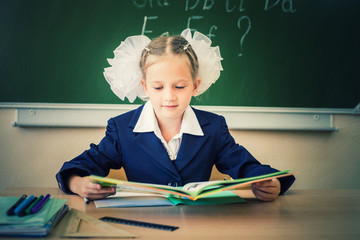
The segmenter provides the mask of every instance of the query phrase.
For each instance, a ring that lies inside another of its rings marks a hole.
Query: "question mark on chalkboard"
[[[243,20],[247,20],[248,24],[247,23],[247,28],[242,36],[240,40],[240,53],[238,54],[239,58],[241,56],[243,56],[243,43],[246,36],[249,32],[251,28],[251,21],[249,17],[247,16],[243,16],[238,19],[238,24],[237,22],[238,29],[241,29],[241,23]]]

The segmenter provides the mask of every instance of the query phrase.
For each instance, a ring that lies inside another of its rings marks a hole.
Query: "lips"
[[[162,105],[163,109],[164,108],[172,109],[177,107],[179,105]]]

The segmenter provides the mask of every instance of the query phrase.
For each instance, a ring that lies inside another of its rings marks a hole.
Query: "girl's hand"
[[[69,178],[68,186],[72,192],[77,194],[83,198],[88,198],[89,200],[93,200],[105,198],[105,197],[116,194],[116,188],[114,187],[102,187],[100,184],[92,183],[92,181],[86,177],[73,176]]]
[[[275,178],[275,179],[270,180],[261,182],[253,183],[252,186],[252,190],[256,197],[257,198],[260,200],[265,201],[272,201],[276,199],[280,193],[280,184],[279,180]]]

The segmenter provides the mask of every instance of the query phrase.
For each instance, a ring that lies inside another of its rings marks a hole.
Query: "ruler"
[[[99,219],[102,221],[114,223],[131,225],[134,226],[151,228],[156,229],[168,231],[173,231],[179,228],[179,227],[174,226],[166,225],[159,224],[146,222],[131,220],[106,216]]]

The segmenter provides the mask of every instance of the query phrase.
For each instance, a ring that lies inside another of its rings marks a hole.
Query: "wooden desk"
[[[202,206],[151,207],[104,209],[97,209],[93,203],[86,205],[80,197],[66,194],[55,188],[12,188],[4,191],[1,195],[6,196],[19,196],[25,193],[38,195],[49,193],[59,198],[66,198],[70,207],[83,211],[97,218],[105,216],[110,216],[177,226],[181,227],[173,232],[123,225],[114,224],[122,229],[138,235],[137,239],[154,239],[158,240],[167,239],[175,240],[202,239],[215,239],[219,240],[240,239],[318,239],[360,239],[360,190],[294,190],[272,202],[262,202],[248,197],[246,203],[224,205]],[[47,238],[58,239],[63,227],[63,220]],[[247,192],[242,191],[239,195],[250,196]]]

